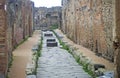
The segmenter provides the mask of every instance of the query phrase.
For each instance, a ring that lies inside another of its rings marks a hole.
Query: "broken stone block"
[[[90,71],[94,72],[94,65],[93,67],[94,63],[91,61],[88,65],[88,70],[92,70]]]
[[[105,74],[96,78],[114,78],[114,72],[112,71],[108,71],[104,73]]]
[[[33,64],[27,64],[26,71],[27,74],[32,74],[32,73],[35,69],[35,65]]]
[[[34,45],[32,49],[33,53],[34,52],[38,50],[38,45]]]
[[[105,70],[104,68],[99,68],[99,69],[94,72],[94,73],[96,77],[101,76],[104,74]]]
[[[85,63],[86,56],[82,56],[80,59],[80,61],[82,64],[86,64]]]
[[[56,42],[47,42],[47,47],[57,47],[58,45],[58,43]]]

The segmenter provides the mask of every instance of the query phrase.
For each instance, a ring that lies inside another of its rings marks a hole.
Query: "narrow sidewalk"
[[[38,31],[35,31],[32,37],[31,37],[26,41],[18,47],[16,47],[18,48],[13,51],[13,61],[11,69],[10,67],[10,72],[8,74],[9,78],[26,78],[26,74],[25,70],[26,70],[27,63],[30,63],[31,62],[32,50],[31,50],[33,46],[37,44],[40,38],[40,31],[36,30]]]
[[[66,37],[66,35],[65,35],[58,29],[54,31],[62,35],[63,36],[65,37],[61,40],[67,42],[68,44],[72,46],[77,48],[78,50],[76,51],[81,52],[82,52],[84,56],[89,57],[92,61],[92,62],[105,65],[107,71],[108,70],[114,70],[114,63],[111,62],[101,57],[96,56],[95,53],[84,47],[75,43]]]

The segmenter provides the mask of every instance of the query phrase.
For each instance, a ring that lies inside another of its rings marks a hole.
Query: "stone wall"
[[[12,55],[12,51],[14,48],[15,47],[22,41],[29,36],[31,36],[33,31],[33,12],[34,6],[33,2],[32,2],[29,0],[0,0],[0,78],[5,78],[5,76],[7,72],[8,66],[8,64],[11,59],[10,59]]]
[[[107,59],[111,61],[113,61],[114,55],[113,45],[112,41],[112,33],[113,19],[112,0],[63,0],[62,2],[63,6],[62,11],[62,20],[63,18],[62,26],[61,30],[72,40],[78,44],[83,45],[83,46],[88,48],[96,53],[97,55],[102,56]]]
[[[11,26],[13,27],[13,35],[12,33],[13,37],[13,46],[14,46],[18,45],[21,41],[29,36],[31,36],[33,27],[33,21],[32,23],[33,19],[33,9],[32,4],[33,6],[32,2],[31,2],[28,0],[23,1],[21,0],[15,0],[17,1],[13,0],[13,2],[9,2],[8,12],[10,13],[8,13],[10,18],[8,19],[12,19],[10,25]]]

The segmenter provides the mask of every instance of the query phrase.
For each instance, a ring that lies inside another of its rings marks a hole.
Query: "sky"
[[[54,6],[61,6],[61,0],[30,0],[33,1],[35,3],[35,7],[49,7],[47,8]]]

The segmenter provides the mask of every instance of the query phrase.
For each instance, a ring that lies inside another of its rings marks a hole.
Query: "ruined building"
[[[36,26],[35,24],[37,30],[38,29],[49,29],[49,27],[53,25],[57,25],[60,26],[61,22],[61,14],[62,10],[61,12],[61,7],[54,7],[50,8],[44,7],[38,7],[40,8],[36,8],[35,13],[35,22]]]
[[[0,78],[5,78],[6,74],[7,74],[8,64],[10,60],[12,54],[12,50],[25,39],[28,37],[32,35],[33,29],[33,14],[34,6],[33,2],[32,2],[29,0],[0,0]]]
[[[104,57],[106,59],[112,61],[110,62],[115,62],[115,78],[120,78],[120,44],[120,19],[120,0],[62,0],[62,26],[61,30],[72,40],[76,43],[81,45],[85,47],[90,49],[91,50],[96,53],[96,55]]]

